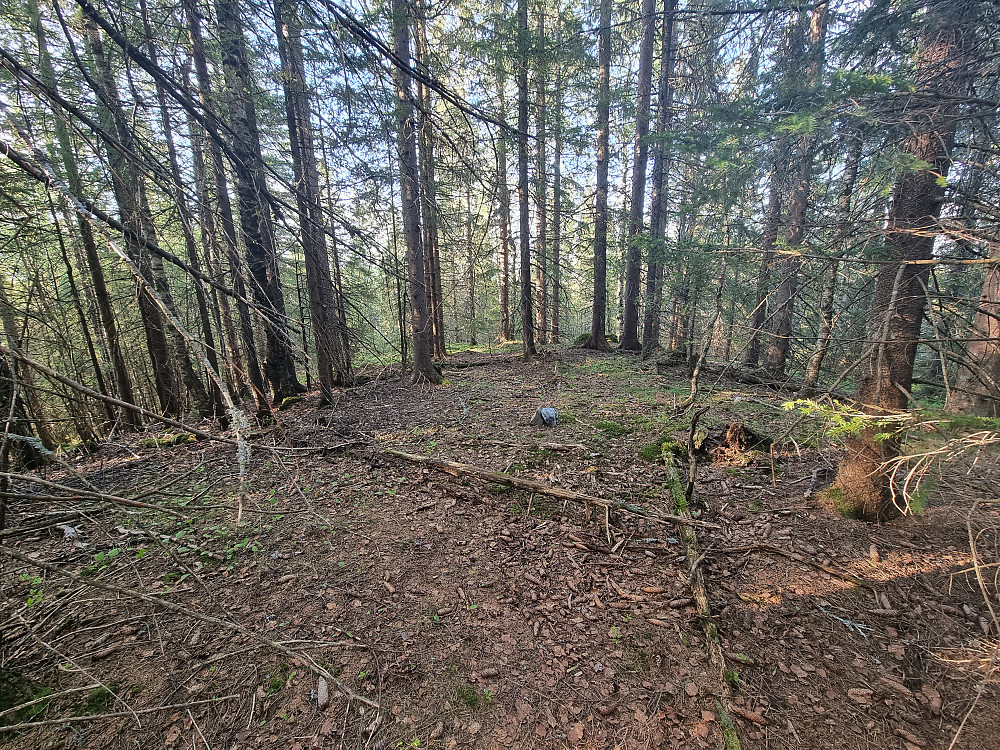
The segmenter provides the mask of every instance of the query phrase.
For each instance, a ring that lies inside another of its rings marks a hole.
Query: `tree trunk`
[[[547,232],[547,158],[546,149],[547,127],[546,97],[547,75],[547,64],[545,46],[545,17],[544,4],[539,7],[537,25],[536,56],[535,138],[536,173],[535,194],[536,238],[536,288],[536,321],[537,339],[539,343],[548,343],[548,325]]]
[[[536,352],[532,313],[532,303],[528,163],[528,59],[529,53],[527,0],[517,0],[518,44],[517,76],[518,98],[518,174],[520,273],[520,311],[522,334],[522,349],[525,357],[534,356]]]
[[[120,343],[115,314],[97,246],[88,219],[78,215],[77,222],[87,267],[93,286],[98,312],[115,378],[119,399],[133,405],[136,401],[131,378],[126,366]],[[56,136],[60,161],[65,171],[70,190],[76,195],[83,196],[83,182],[72,146],[68,129],[63,119],[57,116],[53,121],[53,130]],[[57,83],[36,0],[28,0],[27,9],[39,49],[39,67],[42,80],[54,90]],[[137,429],[142,422],[135,411],[126,410],[121,413],[121,420],[128,429]]]
[[[167,150],[172,180],[171,190],[173,199],[179,214],[188,262],[195,271],[201,272],[201,265],[194,232],[194,218],[189,208],[184,190],[173,133],[173,128],[162,84],[158,79],[155,83],[156,98]],[[187,377],[198,397],[206,400],[204,406],[206,414],[210,413],[222,420],[224,427],[228,422],[225,402],[218,382],[220,370],[206,293],[199,280],[192,278],[206,358],[213,371],[210,390],[205,391],[200,379],[196,375],[193,381],[194,367]],[[144,30],[147,40],[147,54],[154,65],[158,65],[156,48],[150,24],[146,0],[140,0]],[[183,340],[178,344],[185,347],[180,356],[187,356],[186,345]]]
[[[221,252],[218,242],[215,208],[212,203],[206,164],[206,142],[205,133],[194,119],[189,116],[188,125],[191,159],[194,176],[201,246],[210,275],[216,282],[225,283],[221,267]],[[232,324],[232,315],[228,295],[222,294],[214,287],[209,290],[211,302],[210,308],[219,336],[219,352],[225,365],[224,375],[230,397],[240,401],[247,382],[244,373],[235,331]]]
[[[12,404],[8,398],[6,402],[0,401],[0,413],[8,428],[12,428],[12,433],[24,436],[36,435],[42,446],[49,451],[54,450],[56,445],[44,407],[34,386],[35,372],[15,359],[11,364],[12,381],[8,384],[17,400],[21,400],[19,389],[23,394],[24,408],[20,416],[14,415],[15,423],[5,422],[11,415]],[[25,327],[19,325],[15,317],[15,308],[11,305],[6,292],[6,278],[0,278],[0,318],[8,347],[19,352],[23,344],[21,332]],[[5,433],[1,438],[5,444],[10,438]],[[24,314],[29,315],[30,298]],[[37,277],[33,288],[37,288]]]
[[[607,287],[608,186],[610,97],[611,19],[611,0],[600,0],[599,41],[599,67],[597,113],[597,168],[594,227],[594,284],[592,317],[590,334],[583,348],[605,351],[611,350],[606,335],[608,298]]]
[[[512,333],[510,307],[510,255],[512,248],[510,233],[510,194],[507,179],[507,141],[505,133],[500,133],[497,142],[497,181],[499,209],[500,277],[500,335],[502,343],[513,339]],[[506,124],[507,120],[505,108],[506,86],[502,73],[498,72],[497,77],[498,105],[499,120]]]
[[[660,347],[660,321],[662,301],[663,271],[666,250],[669,196],[666,188],[670,159],[664,139],[671,126],[673,99],[673,87],[672,82],[675,64],[675,26],[674,22],[677,0],[665,0],[661,34],[660,75],[658,88],[656,133],[660,136],[653,147],[653,165],[651,194],[650,245],[647,269],[642,337],[642,350],[644,359]]]
[[[781,222],[788,157],[787,143],[783,138],[777,145],[773,161],[769,189],[768,202],[761,239],[761,258],[756,287],[755,304],[750,321],[750,339],[746,351],[745,364],[749,367],[756,367],[760,364],[761,344],[761,335],[768,319],[771,268],[774,255],[774,248]]]
[[[161,292],[163,284],[158,282],[151,255],[135,236],[156,243],[155,231],[146,197],[143,177],[129,155],[134,152],[134,136],[121,107],[113,75],[105,55],[100,32],[97,26],[88,19],[84,19],[83,24],[98,84],[103,90],[99,94],[98,114],[103,131],[117,137],[118,145],[108,144],[107,155],[111,169],[112,187],[122,224],[130,229],[130,234],[125,237],[126,252],[139,271],[141,279],[137,281],[137,297],[160,406],[164,415],[176,416],[184,413],[184,401],[177,363],[172,356],[167,336],[166,321],[154,295]]]
[[[832,336],[836,290],[839,273],[839,260],[835,257],[828,262],[820,300],[820,326],[814,351],[808,363],[803,381],[803,385],[798,394],[798,398],[809,398],[815,390],[823,363],[829,348]],[[852,200],[860,163],[863,140],[860,133],[852,132],[848,136],[851,140],[847,153],[842,186],[838,199],[839,225],[837,229],[840,243],[846,247],[848,237],[852,236],[854,227],[851,222]]]
[[[639,303],[641,276],[641,250],[639,238],[644,232],[644,218],[646,183],[649,147],[648,142],[654,40],[655,32],[655,0],[641,0],[642,30],[639,59],[636,124],[631,194],[627,234],[627,253],[622,334],[620,345],[621,350],[639,351],[641,347],[639,336]]]
[[[399,164],[401,205],[407,260],[408,297],[410,309],[413,356],[413,382],[440,383],[441,377],[434,368],[431,354],[430,329],[428,313],[420,213],[421,201],[410,73],[394,66],[393,75],[397,92],[396,114],[397,128],[397,151]],[[394,35],[394,52],[397,59],[410,65],[409,17],[407,0],[392,0],[392,20]]]
[[[472,202],[471,189],[467,189],[466,194],[466,210],[465,233],[467,264],[467,281],[469,288],[469,346],[477,346],[476,325],[477,314],[476,309],[476,286],[474,240],[474,219],[471,206]],[[472,178],[470,174],[468,186],[471,186]]]
[[[949,402],[949,411],[988,417],[1000,417],[1000,250],[994,245],[992,258],[999,261],[989,266],[977,309],[969,334],[969,341],[965,358],[972,364],[961,367]]]
[[[60,255],[63,262],[67,277],[67,281],[74,307],[95,376],[99,392],[106,396],[110,395],[94,342],[87,317],[76,280],[76,274],[68,253],[62,228],[53,205],[51,213],[60,249]],[[103,406],[109,426],[115,423],[116,415],[114,409],[110,404],[104,402]],[[63,214],[69,224],[69,214],[64,205]],[[89,438],[97,438],[88,426],[87,430]]]
[[[350,380],[350,363],[346,352],[340,351],[336,305],[325,233],[326,222],[320,202],[319,174],[316,160],[309,91],[306,86],[299,14],[296,0],[274,0],[274,12],[290,141],[299,225],[306,270],[306,279],[311,321],[314,337],[318,378],[322,403],[333,403],[333,385]]]
[[[795,297],[798,290],[798,277],[801,266],[801,258],[793,254],[782,263],[782,278],[778,291],[773,322],[773,332],[765,357],[765,368],[776,381],[784,378],[792,340]],[[796,170],[790,192],[785,244],[790,251],[797,251],[803,242],[811,181],[815,133],[811,131],[801,135],[795,147]],[[809,18],[808,47],[804,53],[806,95],[808,99],[801,102],[800,110],[810,106],[819,89],[822,77],[828,4],[824,2],[814,8]]]
[[[561,275],[562,249],[562,182],[561,167],[563,139],[562,129],[563,119],[562,111],[563,99],[562,87],[563,83],[562,66],[557,62],[554,87],[554,99],[552,111],[553,125],[553,185],[552,208],[552,265],[550,275],[551,293],[550,343],[557,344],[560,340]],[[562,26],[557,15],[557,46],[561,44],[562,39],[561,30]]]
[[[423,244],[425,257],[425,284],[429,313],[432,358],[443,359],[446,354],[442,275],[440,258],[439,225],[435,153],[435,142],[431,88],[419,79],[416,83],[417,98],[420,105],[417,114],[420,180],[421,178]],[[414,43],[416,60],[425,68],[429,68],[430,60],[425,19],[423,9],[415,8],[415,36]]]
[[[962,3],[950,5],[933,5],[927,7],[915,74],[915,89],[920,96],[910,101],[905,115],[912,132],[903,143],[903,151],[912,157],[915,166],[896,178],[886,233],[886,249],[896,262],[881,266],[876,284],[868,345],[860,363],[856,396],[868,413],[877,416],[905,410],[912,383],[913,369],[926,298],[925,291],[931,265],[912,262],[931,260],[945,190],[942,183],[949,170],[960,100],[968,91],[967,55],[972,36]],[[874,424],[848,440],[830,496],[843,514],[867,520],[884,520],[902,513],[902,500],[897,504],[892,487],[892,473],[888,463],[899,455],[900,439],[896,436],[880,440],[883,429]]]
[[[243,274],[234,219],[221,147],[214,138],[208,137],[208,156],[211,162],[211,170],[215,186],[215,198],[222,229],[237,307],[240,337],[246,362],[245,379],[249,379],[255,401],[257,413],[261,416],[270,412],[266,397],[266,388],[260,363]],[[182,0],[188,25],[188,33],[202,107],[207,111],[214,111],[212,88],[201,29],[201,23],[196,0]],[[207,202],[203,210],[210,212]],[[239,363],[234,359],[234,367]]]
[[[301,392],[302,388],[296,378],[290,338],[287,332],[284,301],[278,269],[263,169],[263,162],[253,94],[254,86],[251,78],[242,23],[237,0],[215,0],[216,16],[224,72],[229,95],[230,126],[232,130],[232,163],[240,212],[240,221],[255,302],[265,319],[265,340],[266,348],[265,373],[271,387],[274,403],[280,403],[284,398]]]

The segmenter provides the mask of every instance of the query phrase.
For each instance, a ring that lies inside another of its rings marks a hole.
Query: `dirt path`
[[[120,440],[74,466],[93,486],[126,497],[174,482],[145,500],[169,505],[187,516],[186,521],[147,511],[106,513],[96,504],[14,501],[13,523],[27,525],[41,513],[85,512],[61,529],[17,535],[3,543],[73,573],[140,591],[243,626],[308,658],[380,708],[347,701],[329,684],[329,705],[317,705],[318,679],[306,660],[277,653],[242,633],[4,560],[0,710],[54,692],[101,683],[107,687],[54,696],[0,722],[123,713],[0,735],[10,748],[212,747],[353,748],[459,747],[718,748],[722,743],[702,629],[691,606],[685,560],[675,532],[660,524],[449,475],[382,455],[381,447],[455,460],[669,513],[665,469],[648,447],[687,426],[671,409],[681,384],[627,357],[566,351],[530,364],[508,361],[444,372],[450,384],[433,389],[381,382],[343,392],[333,409],[316,409],[310,398],[278,414],[279,426],[256,436],[256,442],[298,447],[359,443],[331,454],[253,451],[242,496],[232,447],[195,442],[154,449]],[[880,528],[842,519],[805,492],[814,477],[828,476],[837,456],[815,426],[799,425],[792,447],[768,454],[744,453],[705,465],[696,485],[720,531],[698,530],[708,591],[736,693],[732,715],[744,748],[947,748],[966,718],[955,748],[986,750],[1000,746],[997,639],[971,568],[964,502],[931,504],[922,515]],[[763,434],[779,435],[795,418],[768,394],[719,390],[708,396],[710,428],[740,420]],[[731,550],[763,543],[876,583],[867,589],[777,554]],[[986,565],[1000,560],[995,510],[971,518]],[[556,406],[562,420],[553,430],[526,426],[537,405]],[[47,476],[54,481],[80,482],[60,470]]]

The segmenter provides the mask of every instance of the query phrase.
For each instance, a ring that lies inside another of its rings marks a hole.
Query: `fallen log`
[[[715,529],[722,528],[716,524],[696,519],[656,512],[631,503],[621,501],[604,499],[567,489],[560,488],[467,464],[406,453],[386,448],[382,454],[414,463],[426,465],[456,476],[468,476],[483,480],[582,504],[623,511],[650,520],[658,522]]]

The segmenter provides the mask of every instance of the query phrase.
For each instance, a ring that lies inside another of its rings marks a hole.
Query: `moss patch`
[[[830,502],[841,516],[851,519],[858,519],[858,512],[846,499],[842,490],[834,486],[832,486],[819,493],[819,498],[823,501]]]
[[[629,434],[630,430],[619,423],[607,420],[598,420],[595,424],[596,429],[597,429],[609,437],[620,437]]]
[[[299,396],[290,396],[283,399],[279,407],[279,410],[285,410],[289,408],[293,405],[303,400],[303,397]]]

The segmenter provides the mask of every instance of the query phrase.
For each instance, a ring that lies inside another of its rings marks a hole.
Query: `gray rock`
[[[549,407],[539,407],[530,422],[531,426],[543,426],[554,427],[557,423],[557,412],[555,408]]]

